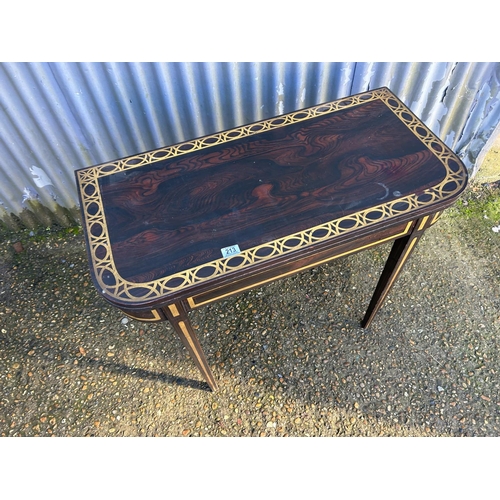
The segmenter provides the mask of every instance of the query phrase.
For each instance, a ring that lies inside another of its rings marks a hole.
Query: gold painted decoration
[[[446,145],[436,139],[433,133],[414,116],[386,87],[313,107],[179,144],[78,171],[78,180],[82,198],[82,207],[92,263],[97,282],[105,295],[125,303],[143,302],[160,298],[193,285],[309,246],[434,204],[452,197],[463,188],[467,180],[457,157]],[[98,181],[102,177],[225,143],[369,102],[380,99],[410,129],[441,162],[446,172],[445,178],[437,185],[419,194],[411,194],[350,215],[345,216],[258,246],[244,250],[232,257],[218,259],[169,276],[147,282],[137,283],[123,279],[118,273],[114,263]]]
[[[146,318],[137,316],[129,312],[121,311],[123,312],[129,317],[135,320],[138,320],[144,322],[153,322],[162,321],[163,319],[158,312],[158,311],[153,309],[153,310],[147,312],[151,313],[152,317],[153,318]]]
[[[407,235],[410,231],[413,222],[409,222],[403,231],[397,234],[391,236],[338,254],[299,268],[286,272],[282,274],[246,285],[227,293],[223,293],[210,299],[197,301],[199,297],[188,297],[187,301],[189,305],[193,309],[221,299],[265,284],[303,271],[326,263],[336,259],[383,243]],[[216,291],[216,289],[211,291]]]

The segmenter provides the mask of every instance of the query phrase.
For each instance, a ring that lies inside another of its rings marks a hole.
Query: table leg
[[[418,241],[426,228],[433,223],[435,219],[431,220],[430,215],[415,221],[412,232],[408,235],[398,239],[394,243],[366,313],[364,318],[361,324],[362,328],[367,328],[371,323],[375,315],[380,308],[400,273],[405,263],[413,251]]]
[[[174,329],[189,352],[191,357],[194,361],[213,392],[217,390],[217,384],[192,326],[187,313],[181,301],[163,309]]]

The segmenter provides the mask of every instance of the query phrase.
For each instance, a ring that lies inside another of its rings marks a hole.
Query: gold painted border
[[[430,216],[425,216],[421,221],[419,227],[418,226],[418,231],[422,230],[425,226]]]
[[[441,211],[439,212],[437,212],[434,216],[431,222],[431,225],[433,225],[440,217],[442,213]]]
[[[330,261],[368,248],[403,236],[409,233],[410,229],[414,222],[410,221],[402,232],[397,234],[371,243],[327,258],[322,260],[290,271],[241,288],[225,294],[200,302],[195,302],[196,296],[190,297],[187,300],[191,308],[196,308],[221,299],[273,281],[283,278],[310,268],[318,266]]]
[[[153,314],[153,318],[142,318],[137,317],[130,313],[122,310],[122,312],[131,318],[135,320],[137,320],[145,322],[151,322],[160,321],[163,319],[157,311],[157,310],[152,309],[154,310],[149,311]]]
[[[92,263],[97,282],[106,295],[125,303],[136,303],[163,297],[168,294],[283,254],[396,217],[450,198],[464,188],[467,181],[466,171],[457,156],[443,143],[386,87],[360,94],[212,135],[112,162],[77,171],[78,182],[81,194],[84,223],[88,238]],[[101,177],[181,155],[306,120],[379,99],[383,101],[441,162],[446,172],[444,180],[437,185],[424,191],[419,195],[413,194],[352,214],[241,252],[233,257],[218,259],[170,276],[147,282],[137,283],[123,279],[118,273],[113,258],[98,181]],[[98,251],[105,256],[97,258]]]
[[[168,307],[173,317],[176,317],[180,315],[179,311],[176,305],[174,304],[172,304],[168,306]]]

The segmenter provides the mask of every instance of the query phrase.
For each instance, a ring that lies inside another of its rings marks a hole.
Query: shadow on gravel
[[[148,370],[130,367],[123,364],[104,361],[98,358],[84,358],[81,363],[90,367],[98,367],[102,366],[104,371],[106,371],[120,375],[126,375],[133,376],[140,379],[147,379],[154,382],[159,382],[182,387],[189,387],[193,389],[210,392],[211,391],[207,383],[186,378],[173,376]]]
[[[207,383],[186,378],[130,366],[123,363],[118,363],[102,359],[97,357],[83,356],[78,356],[60,349],[55,349],[50,345],[38,339],[32,339],[27,342],[22,342],[13,338],[9,338],[4,335],[0,335],[0,347],[4,350],[12,350],[26,357],[28,356],[28,352],[34,349],[45,353],[45,357],[46,365],[52,364],[52,370],[56,364],[63,362],[69,365],[76,362],[80,365],[80,369],[90,368],[122,376],[130,376],[140,379],[145,379],[154,382],[164,383],[172,386],[187,387],[202,391],[211,392],[210,388]],[[47,367],[42,365],[42,369]]]

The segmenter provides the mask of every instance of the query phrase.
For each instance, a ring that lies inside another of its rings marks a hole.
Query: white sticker
[[[221,252],[224,258],[232,256],[240,253],[241,251],[238,245],[231,245],[233,246],[226,247],[221,249]]]

